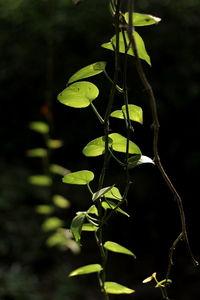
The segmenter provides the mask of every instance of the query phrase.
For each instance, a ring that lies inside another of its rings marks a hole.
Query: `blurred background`
[[[99,172],[103,158],[85,158],[81,152],[84,146],[92,139],[102,135],[102,129],[91,109],[87,108],[81,110],[65,107],[57,101],[57,96],[65,87],[70,76],[80,68],[100,60],[106,60],[108,70],[112,76],[113,53],[100,47],[102,43],[109,41],[114,32],[111,16],[108,9],[108,1],[85,0],[77,6],[70,0],[43,0],[37,1],[15,0],[0,1],[0,135],[1,139],[0,160],[0,299],[17,300],[56,300],[79,299],[96,300],[101,299],[98,288],[95,275],[69,279],[67,275],[70,271],[84,264],[97,262],[97,252],[92,233],[84,233],[81,250],[74,244],[69,232],[59,232],[60,227],[69,228],[71,220],[77,210],[85,210],[91,204],[86,189],[62,184],[62,173],[84,169]],[[197,260],[199,259],[199,169],[200,165],[199,144],[199,131],[200,61],[199,57],[200,37],[200,1],[139,0],[134,3],[138,12],[150,13],[163,19],[158,25],[137,29],[143,38],[152,61],[152,68],[143,64],[154,90],[157,101],[161,128],[160,132],[159,149],[163,164],[183,199],[191,247]],[[168,250],[180,232],[180,219],[177,206],[155,167],[151,165],[143,165],[131,171],[132,184],[128,198],[129,203],[125,210],[131,215],[131,219],[116,215],[106,228],[105,238],[122,244],[136,253],[137,259],[116,254],[108,254],[108,280],[115,281],[135,289],[137,293],[127,296],[112,296],[111,299],[161,299],[161,293],[151,284],[142,285],[142,280],[156,271],[160,280],[164,278],[168,262]],[[180,243],[174,255],[174,265],[171,276],[173,284],[169,292],[170,299],[189,300],[200,298],[200,271],[193,266],[185,245]],[[140,147],[144,155],[152,156],[152,132],[150,128],[152,122],[147,97],[133,69],[134,65],[130,59],[128,86],[130,93],[130,102],[142,106],[144,113],[144,126],[135,125],[135,135],[134,140]],[[99,99],[95,101],[97,108],[103,113],[110,86],[102,74],[91,79],[100,89]],[[112,173],[107,175],[108,185],[116,183],[119,188],[123,188],[123,170],[113,164]],[[33,182],[36,174],[51,176],[51,182]],[[122,123],[114,120],[111,125],[113,129],[123,133]],[[46,149],[48,153],[48,161],[42,151],[35,155],[28,149]],[[48,148],[45,139],[48,135],[54,142],[54,146]],[[37,124],[32,122],[44,122],[49,125],[46,129]],[[52,197],[55,193],[63,196],[53,202]],[[53,163],[55,172],[49,173],[49,167]],[[30,124],[36,124],[37,128],[30,130]]]

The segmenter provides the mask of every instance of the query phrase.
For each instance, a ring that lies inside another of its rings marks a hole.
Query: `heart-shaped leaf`
[[[117,133],[113,133],[108,136],[112,139],[112,149],[115,151],[126,153],[126,151],[127,139],[123,136]],[[140,154],[141,152],[139,148],[136,144],[131,141],[129,141],[129,153],[132,154]]]
[[[89,106],[92,101],[98,96],[99,92],[98,88],[93,83],[85,81],[79,81],[81,82],[76,82],[72,84],[62,91],[58,96],[58,100],[63,104],[71,107],[78,108],[83,108]]]
[[[93,194],[92,200],[95,201],[104,195],[111,190],[114,186],[108,186],[110,187],[103,188]]]
[[[161,20],[161,18],[153,16],[148,14],[134,13],[132,15],[132,21],[134,26],[146,26],[156,24],[160,22]],[[125,20],[127,23],[128,25],[129,21],[129,14],[127,11],[124,15]]]
[[[69,274],[69,277],[80,275],[83,275],[92,273],[99,272],[103,269],[101,265],[99,264],[89,264],[91,265],[86,265],[81,267],[77,269],[76,269]]]
[[[118,200],[122,200],[122,196],[118,188],[114,187],[103,195],[107,198]]]
[[[71,76],[68,82],[68,84],[73,82],[79,80],[93,76],[98,74],[104,71],[106,64],[107,63],[103,61],[99,61],[99,62],[94,63],[82,68],[76,72],[76,73]]]
[[[87,184],[94,179],[94,173],[90,171],[86,170],[80,170],[82,171],[72,172],[74,173],[69,173],[63,177],[62,181],[65,183],[72,184],[85,185]]]
[[[150,66],[151,64],[150,58],[146,50],[144,42],[140,35],[135,31],[133,33],[137,49],[138,55],[139,58],[145,60]],[[126,31],[124,35],[120,32],[119,35],[119,52],[122,53],[126,53],[126,49],[124,39],[125,36],[126,45],[129,45],[130,43],[128,34]],[[116,35],[115,35],[111,38],[110,42],[102,44],[101,46],[104,48],[114,51],[114,50],[116,47]],[[132,47],[129,47],[127,54],[133,56],[135,55],[132,49]]]
[[[137,122],[141,124],[143,124],[143,112],[141,107],[131,104],[129,104],[128,107],[129,115],[129,119],[133,121]],[[113,117],[121,119],[127,118],[126,110],[126,106],[124,104],[122,107],[122,110],[116,110],[112,112],[110,116]]]

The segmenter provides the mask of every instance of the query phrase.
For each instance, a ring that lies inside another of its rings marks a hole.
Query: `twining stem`
[[[137,47],[134,37],[133,33],[134,29],[132,18],[134,2],[133,0],[129,0],[128,5],[129,16],[128,33],[129,38],[136,60],[136,68],[140,79],[147,93],[151,109],[153,122],[152,126],[153,130],[153,146],[154,160],[163,178],[171,192],[174,198],[177,203],[180,215],[182,232],[175,241],[174,243],[177,244],[181,236],[185,242],[189,253],[192,260],[195,266],[199,265],[198,264],[193,255],[190,246],[187,233],[185,215],[182,200],[180,196],[166,172],[161,162],[158,151],[158,147],[159,127],[160,127],[158,117],[157,106],[156,101],[153,90],[148,80],[144,71],[140,60],[138,56]],[[172,262],[172,258],[175,247],[170,248],[170,255],[168,271],[168,277],[169,275],[169,271],[171,268]]]
[[[111,155],[109,151],[109,135],[110,129],[109,124],[109,120],[116,92],[118,79],[118,74],[120,69],[119,64],[119,28],[120,4],[120,0],[116,0],[115,7],[115,13],[114,18],[116,34],[116,39],[115,60],[115,64],[114,79],[112,80],[112,84],[109,97],[103,124],[104,126],[105,151],[104,156],[104,160],[102,169],[99,180],[98,189],[100,190],[103,186],[107,168],[108,166]],[[103,245],[103,240],[102,233],[104,221],[102,208],[101,203],[101,199],[97,199],[95,204],[98,212],[99,222],[99,229],[96,231],[95,236],[96,242],[98,246],[100,253],[101,257],[101,261],[103,270],[100,272],[98,274],[99,283],[105,300],[109,300],[109,296],[106,291],[104,286],[106,279],[106,272],[107,252]]]

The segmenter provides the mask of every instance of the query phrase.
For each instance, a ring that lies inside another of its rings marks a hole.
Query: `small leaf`
[[[55,174],[64,176],[65,175],[71,172],[67,169],[59,165],[55,164],[51,164],[50,167],[50,171]]]
[[[43,134],[47,134],[49,132],[49,128],[48,124],[44,123],[46,122],[34,121],[36,122],[32,122],[29,124],[29,128],[39,133]]]
[[[68,82],[68,84],[78,80],[90,77],[98,74],[104,71],[106,64],[107,63],[103,61],[99,61],[99,62],[94,63],[87,66],[81,69],[71,76]]]
[[[87,211],[88,214],[95,214],[97,217],[98,213],[97,209],[95,205],[92,205]]]
[[[112,189],[105,193],[104,196],[107,198],[118,200],[122,200],[122,196],[118,188],[114,187],[112,187]]]
[[[106,209],[110,209],[114,210],[116,207],[116,211],[127,216],[128,217],[130,217],[130,215],[125,212],[125,211],[118,207],[117,209],[116,206],[117,206],[113,201],[109,200],[104,201],[102,202],[102,206],[106,211]]]
[[[134,290],[124,286],[115,282],[105,282],[104,286],[106,293],[111,294],[130,294],[135,292]]]
[[[28,180],[29,182],[30,183],[34,185],[45,186],[50,186],[52,184],[52,180],[49,176],[43,175],[34,175],[30,176]]]
[[[57,207],[62,208],[68,208],[70,207],[70,203],[69,200],[68,200],[62,196],[60,195],[54,195],[52,199],[53,202]]]
[[[63,142],[61,140],[55,139],[49,139],[47,143],[47,144],[50,149],[57,149],[63,146]]]
[[[100,190],[94,193],[92,197],[92,200],[95,201],[111,190],[114,186],[115,185],[111,186],[108,187],[104,188],[103,188]]]
[[[47,149],[41,148],[37,148],[33,149],[27,150],[27,152],[26,152],[28,157],[38,157],[42,158],[43,157],[47,157]]]
[[[83,171],[79,171],[71,173],[70,173],[64,176],[62,180],[64,183],[73,184],[81,185],[85,185],[92,181],[94,178],[94,173],[90,171],[86,170],[81,170]]]
[[[165,287],[170,285],[172,282],[173,281],[169,279],[165,279],[161,281],[156,284],[155,288]]]
[[[133,252],[117,243],[109,241],[107,241],[106,243],[105,241],[104,248],[106,248],[108,250],[113,252],[125,254],[133,256],[135,259],[136,257]]]
[[[56,217],[49,217],[51,218],[47,218],[43,223],[42,226],[42,230],[47,231],[55,230],[56,229],[62,226],[65,223],[62,220]]]
[[[80,241],[81,234],[82,228],[85,218],[86,215],[85,212],[77,212],[76,216],[73,218],[70,229],[71,229],[73,235],[75,239],[75,241],[79,243]]]
[[[54,210],[55,209],[51,206],[47,205],[37,205],[36,208],[37,213],[46,215],[51,214]]]
[[[145,60],[150,66],[151,64],[150,58],[146,50],[144,42],[141,36],[135,31],[133,32],[139,58]],[[114,50],[116,47],[116,35],[115,35],[111,38],[110,42],[102,44],[101,46],[106,49],[114,51]],[[122,53],[126,53],[125,43],[124,42],[124,38],[121,32],[119,34],[119,52]],[[132,49],[132,47],[129,47],[127,54],[133,56],[135,55]],[[129,37],[127,32],[126,31],[124,37],[125,35],[126,44],[129,45]]]
[[[98,156],[104,154],[105,150],[105,137],[103,136],[98,138],[97,138],[91,141],[85,146],[83,150],[83,154],[86,156],[95,157],[93,156]],[[109,143],[111,146],[112,141],[113,140],[109,139]]]
[[[137,122],[140,122],[138,123],[143,124],[143,112],[141,107],[135,105],[129,104],[128,107],[129,112],[129,116],[130,120]],[[117,110],[112,112],[110,116],[113,117],[121,119],[127,118],[126,113],[126,105],[122,106],[122,110]]]
[[[108,136],[112,139],[112,149],[116,151],[126,153],[126,149],[127,139],[121,135],[117,133],[113,133]],[[140,154],[141,152],[139,148],[136,144],[131,141],[129,141],[129,153],[132,154]]]
[[[80,275],[83,275],[93,273],[99,272],[103,269],[100,264],[89,264],[91,265],[86,265],[77,269],[76,269],[69,274],[69,277]]]
[[[147,163],[155,164],[153,160],[150,158],[146,156],[140,155],[135,155],[131,157],[130,157],[128,161],[128,165],[129,169],[133,168],[139,165]]]
[[[82,82],[76,82],[72,84],[62,91],[58,96],[58,100],[63,104],[71,107],[78,108],[83,108],[89,106],[92,101],[98,96],[99,92],[98,88],[92,83],[90,82],[84,81],[80,81]]]
[[[83,223],[82,230],[83,231],[95,231],[99,228],[98,227],[93,225],[94,224],[89,223],[85,223],[84,225]]]
[[[162,20],[159,18],[151,15],[138,13],[133,13],[132,16],[132,21],[134,26],[146,26],[156,24],[160,22]],[[127,11],[124,15],[125,20],[127,23],[128,25],[129,21],[129,14]]]

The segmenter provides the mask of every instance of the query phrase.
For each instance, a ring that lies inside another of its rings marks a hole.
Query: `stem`
[[[103,119],[97,110],[93,103],[91,102],[90,104],[94,112],[99,120],[101,124],[104,124],[104,120]]]
[[[178,206],[181,222],[182,233],[181,234],[185,242],[190,256],[194,265],[197,266],[198,264],[193,255],[190,246],[187,233],[185,215],[183,207],[182,200],[180,196],[166,172],[164,168],[161,163],[158,151],[158,147],[159,127],[160,127],[158,117],[157,106],[156,101],[153,90],[148,80],[144,71],[140,60],[138,56],[137,47],[134,37],[133,32],[134,32],[134,28],[132,20],[133,6],[133,1],[129,0],[129,16],[128,33],[131,46],[135,55],[136,61],[136,66],[138,74],[143,85],[147,93],[151,109],[153,122],[152,126],[153,130],[153,146],[154,160],[164,180],[171,192]],[[171,258],[175,249],[173,246],[170,250],[170,256]],[[180,240],[180,236],[174,241],[175,246]],[[171,259],[169,263],[168,272],[171,268]]]

